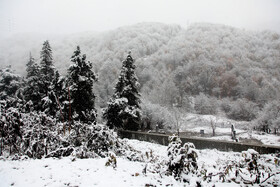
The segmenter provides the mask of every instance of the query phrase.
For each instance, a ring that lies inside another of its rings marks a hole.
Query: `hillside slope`
[[[30,51],[38,62],[42,43],[46,39],[50,40],[53,51],[55,66],[64,75],[70,63],[70,58],[76,45],[80,45],[82,51],[93,64],[94,70],[99,74],[99,82],[94,86],[98,96],[96,101],[100,107],[104,107],[112,94],[122,61],[130,49],[132,52],[132,56],[136,59],[137,73],[141,84],[142,100],[144,104],[155,104],[159,107],[172,107],[176,102],[187,111],[203,114],[216,114],[222,109],[230,118],[249,121],[255,119],[266,104],[279,99],[280,83],[280,35],[269,31],[257,32],[247,31],[223,25],[217,25],[204,23],[194,24],[185,29],[177,25],[167,25],[159,23],[141,23],[135,25],[119,28],[115,30],[100,33],[90,32],[67,35],[51,35],[27,34],[17,35],[0,43],[0,66],[11,65],[19,73],[25,76],[25,67]]]

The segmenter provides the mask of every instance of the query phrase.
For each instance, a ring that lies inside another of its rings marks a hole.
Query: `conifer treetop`
[[[52,65],[53,62],[52,51],[51,47],[47,39],[43,44],[42,50],[41,53],[41,64],[42,66],[45,65],[49,66]]]
[[[37,76],[39,71],[39,66],[36,64],[34,59],[30,51],[29,58],[29,59],[26,65],[27,69],[26,67],[27,74],[26,76],[27,80],[28,78],[33,76]]]
[[[126,60],[123,61],[123,65],[120,74],[119,79],[116,85],[115,90],[115,95],[119,97],[124,97],[128,99],[128,103],[129,105],[139,107],[140,101],[139,97],[140,97],[139,91],[138,91],[140,83],[139,84],[138,79],[135,73],[135,69],[134,60],[131,55],[131,52],[129,52],[127,57]]]
[[[26,65],[28,66],[32,66],[35,62],[35,61],[30,51],[29,55],[29,59]]]
[[[55,72],[55,68],[53,64],[52,50],[50,45],[47,39],[43,44],[43,46],[41,52],[41,63],[40,61],[41,69],[41,73],[44,78],[44,80],[48,82],[52,81]]]

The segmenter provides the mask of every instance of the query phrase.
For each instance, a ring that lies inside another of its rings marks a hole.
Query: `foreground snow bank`
[[[146,184],[152,184],[159,185],[159,183],[164,185],[170,184],[179,185],[172,176],[161,179],[158,174],[149,174],[145,177],[141,172],[144,167],[144,163],[136,162],[132,162],[122,158],[117,158],[117,168],[107,167],[105,166],[106,158],[94,159],[78,159],[75,161],[71,161],[71,158],[54,159],[52,158],[37,160],[13,161],[1,161],[0,172],[0,186],[32,186],[36,187],[41,186],[114,186],[143,186]]]
[[[70,156],[59,159],[55,158],[45,158],[38,160],[29,159],[13,161],[11,160],[0,160],[0,186],[88,186],[143,186],[147,185],[162,186],[170,185],[177,186],[196,186],[198,181],[203,186],[234,186],[247,186],[241,182],[237,183],[233,182],[219,180],[219,175],[214,175],[224,170],[224,167],[234,162],[238,163],[242,161],[242,153],[230,152],[223,152],[215,150],[198,150],[198,167],[203,171],[207,170],[207,177],[212,173],[213,177],[209,177],[205,180],[195,175],[188,175],[189,179],[189,183],[180,182],[175,180],[173,176],[167,176],[159,173],[155,173],[147,171],[145,175],[142,172],[148,162],[143,162],[131,161],[124,156],[117,156],[117,168],[106,167],[107,158],[83,159],[76,159]],[[144,155],[148,152],[153,154],[159,160],[167,160],[167,147],[165,146],[134,140],[129,140],[125,139],[124,141],[137,152]],[[259,164],[272,168],[271,173],[275,173],[280,171],[280,166],[274,163],[275,155],[262,155]],[[270,186],[272,182],[279,185],[280,183],[279,175],[275,175],[267,180],[263,185]]]

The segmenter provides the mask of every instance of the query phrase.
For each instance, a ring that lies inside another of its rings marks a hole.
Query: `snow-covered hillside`
[[[48,158],[38,160],[28,159],[16,160],[14,161],[10,159],[6,160],[1,157],[0,164],[0,186],[89,186],[121,186],[119,187],[129,186],[195,186],[199,183],[203,186],[246,186],[239,177],[234,177],[235,174],[229,171],[229,178],[235,178],[235,182],[221,181],[219,173],[224,171],[227,166],[242,162],[244,159],[241,153],[233,152],[222,152],[215,150],[200,150],[198,153],[198,166],[201,172],[204,171],[208,177],[204,181],[202,177],[198,177],[192,174],[188,175],[189,182],[177,181],[171,176],[167,176],[162,173],[156,173],[149,170],[149,166],[145,175],[142,171],[146,165],[152,165],[152,163],[144,162],[130,161],[124,157],[117,157],[117,167],[104,166],[108,158],[82,159],[77,159],[73,157],[65,157],[60,159]],[[280,180],[279,176],[280,168],[279,163],[275,162],[275,155],[261,155],[258,161],[259,166],[264,166],[259,172],[266,171],[271,174],[278,173],[270,178],[266,172],[261,178],[262,186],[280,185]],[[152,154],[155,159],[162,160],[167,159],[167,147],[155,144],[133,140],[125,140],[131,147],[143,155]],[[239,172],[245,172],[240,174],[248,181],[254,179],[254,175],[250,177],[246,171],[241,168]],[[252,186],[259,186],[258,183]],[[161,167],[166,169],[166,166]],[[268,171],[268,168],[272,169]]]
[[[90,32],[66,35],[20,34],[0,42],[0,68],[9,65],[22,75],[26,75],[25,67],[30,51],[36,62],[40,64],[40,51],[43,41],[49,39],[53,53],[53,64],[62,75],[66,74],[67,69],[71,63],[70,58],[74,49],[79,45],[82,51],[87,55],[87,59],[92,62],[93,69],[98,75],[98,82],[94,84],[94,92],[96,96],[96,104],[98,108],[105,108],[110,98],[114,93],[114,87],[120,71],[121,63],[125,58],[127,52],[131,50],[137,68],[135,71],[139,80],[142,105],[144,118],[148,118],[151,123],[150,128],[154,129],[156,124],[160,124],[166,128],[175,124],[170,110],[175,102],[186,112],[217,115],[221,113],[228,118],[240,121],[250,121],[255,124],[249,124],[260,127],[267,126],[275,132],[279,129],[279,114],[276,109],[279,104],[280,82],[280,70],[279,66],[280,56],[280,34],[270,31],[256,32],[243,30],[229,26],[203,23],[193,24],[186,28],[175,25],[170,25],[158,23],[140,23],[135,25],[128,26],[105,32]]]

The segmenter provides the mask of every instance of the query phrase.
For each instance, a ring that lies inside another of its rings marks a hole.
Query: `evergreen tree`
[[[26,65],[27,68],[26,69],[27,73],[26,78],[27,79],[33,76],[38,76],[39,74],[39,68],[38,64],[36,64],[34,59],[31,54],[30,52],[28,63]]]
[[[34,107],[35,110],[39,110],[41,108],[41,104],[40,85],[42,84],[40,78],[40,68],[36,62],[35,61],[31,54],[30,53],[30,57],[28,63],[26,64],[27,68],[26,69],[27,73],[26,80],[26,85],[24,88],[24,92],[23,92],[26,103],[27,101],[26,108],[26,109],[28,113],[31,109],[31,107]]]
[[[116,94],[119,95],[120,98],[125,97],[123,98],[127,98],[129,107],[130,106],[133,106],[137,108],[139,108],[140,102],[140,98],[139,100],[140,95],[138,89],[140,85],[136,76],[135,71],[136,66],[135,68],[133,57],[132,59],[130,51],[127,57],[127,58],[123,63],[119,80],[116,86]]]
[[[80,120],[84,122],[91,122],[95,121],[96,117],[96,112],[94,107],[95,101],[95,96],[93,92],[93,81],[97,81],[97,77],[92,70],[92,63],[86,60],[86,55],[81,55],[80,47],[78,45],[77,48],[74,52],[73,56],[70,58],[73,63],[68,70],[68,74],[66,82],[67,82],[67,89],[69,90],[68,99],[71,103],[65,103],[69,105],[65,107],[65,111],[66,110],[71,108],[71,113],[74,120]]]
[[[43,108],[44,112],[50,115],[55,116],[60,109],[60,106],[59,106],[64,94],[65,94],[62,90],[63,83],[62,83],[60,79],[60,75],[58,71],[56,71],[54,77],[54,78],[51,83],[50,88],[48,92],[48,95],[42,99],[43,101]]]
[[[107,124],[110,128],[115,127],[117,128],[122,127],[129,130],[138,130],[141,117],[140,106],[140,95],[138,90],[140,85],[136,76],[135,72],[135,68],[134,61],[129,51],[129,53],[126,59],[123,63],[120,75],[117,83],[115,89],[115,93],[113,97],[108,104],[108,107],[104,111],[103,117],[107,120]]]
[[[55,74],[55,69],[53,64],[52,49],[47,39],[43,44],[42,50],[41,53],[41,60],[40,64],[41,66],[40,70],[40,74],[42,82],[41,88],[40,88],[42,95],[43,93],[42,97],[43,97],[47,96],[50,89],[49,87],[51,84]]]
[[[54,97],[53,97],[55,105],[56,111],[56,116],[62,120],[63,121],[64,121],[65,113],[62,113],[62,112],[67,110],[68,106],[68,104],[64,110],[64,103],[66,100],[67,102],[68,90],[65,85],[66,83],[66,78],[60,75],[58,71],[55,72],[55,77],[52,84],[52,88],[53,92],[52,92]]]
[[[43,45],[41,53],[41,63],[40,61],[41,69],[41,73],[47,81],[51,82],[55,74],[55,70],[53,63],[52,50],[50,45],[47,39],[43,44]]]
[[[65,78],[60,76],[59,72],[57,71],[56,70],[54,79],[52,83],[52,87],[51,87],[54,93],[55,93],[56,99],[59,100],[55,102],[59,103],[65,100],[66,99],[65,95],[66,90],[63,88],[65,83]]]
[[[42,51],[41,50],[40,75],[41,80],[40,83],[40,93],[42,100],[42,108],[41,110],[50,115],[54,116],[59,109],[59,106],[56,98],[57,94],[55,88],[55,81],[59,81],[59,74],[55,69],[54,65],[53,64],[52,49],[47,39],[43,44]]]

